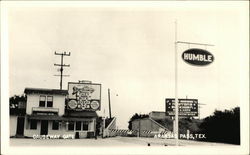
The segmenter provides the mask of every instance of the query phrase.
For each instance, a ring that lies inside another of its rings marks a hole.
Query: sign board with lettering
[[[187,63],[193,65],[200,66],[204,66],[209,64],[213,62],[214,61],[214,57],[211,53],[207,51],[202,49],[192,48],[187,50],[182,53],[182,59]]]
[[[67,104],[67,108],[73,110],[79,111],[84,110],[88,110],[93,111],[100,110],[101,104],[101,84],[89,83],[77,83],[69,82],[68,85],[68,94],[69,92],[68,98],[69,100]]]
[[[198,116],[198,99],[178,99],[179,115],[180,116],[184,116],[189,117]],[[166,115],[169,116],[174,116],[175,114],[175,99],[173,98],[168,98],[164,101],[166,101]]]

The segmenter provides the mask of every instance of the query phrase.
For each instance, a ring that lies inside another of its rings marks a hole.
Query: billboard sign
[[[88,110],[93,111],[100,110],[101,104],[101,84],[89,83],[77,83],[69,82],[68,85],[68,94],[69,92],[68,98],[69,100],[67,105],[67,109],[75,110],[77,111]]]
[[[205,50],[196,48],[192,48],[187,50],[182,53],[182,59],[187,63],[193,65],[200,66],[204,66],[209,64],[213,62],[214,60],[214,56],[209,52]]]
[[[184,116],[189,117],[198,116],[198,99],[178,99],[179,115],[180,116]],[[175,114],[175,99],[173,98],[167,98],[166,101],[166,115],[169,116],[174,116]]]

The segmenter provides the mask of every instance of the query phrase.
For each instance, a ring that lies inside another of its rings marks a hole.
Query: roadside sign
[[[101,104],[101,84],[89,83],[79,83],[69,82],[68,85],[68,90],[69,94],[68,97],[69,99],[67,109],[72,110],[79,111],[88,110],[93,111],[100,110]]]
[[[196,48],[193,48],[189,49],[183,52],[182,57],[183,60],[187,63],[193,65],[200,66],[204,66],[209,64],[213,62],[214,60],[214,56],[209,52],[205,50]]]
[[[187,117],[198,116],[198,99],[178,99],[178,106],[179,116],[185,116]],[[166,115],[169,116],[174,116],[175,114],[175,99],[171,98],[167,98],[166,101]]]

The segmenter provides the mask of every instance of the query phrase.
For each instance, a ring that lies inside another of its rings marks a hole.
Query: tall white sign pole
[[[176,141],[176,145],[178,146],[179,144],[178,139],[179,139],[178,135],[179,136],[178,132],[179,133],[178,129],[179,131],[178,122],[178,62],[177,47],[177,20],[175,20],[175,133],[174,133]]]
[[[179,121],[178,117],[179,115],[178,98],[178,51],[177,53],[178,49],[178,45],[179,43],[184,44],[188,44],[188,45],[192,44],[194,45],[211,46],[215,46],[211,44],[198,43],[190,42],[178,41],[177,38],[177,20],[175,20],[175,119],[173,127],[174,127],[174,133],[176,141],[176,144],[178,147],[179,143],[179,124],[178,126]]]

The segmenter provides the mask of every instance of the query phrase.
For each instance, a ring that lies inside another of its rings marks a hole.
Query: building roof
[[[35,93],[36,94],[53,94],[62,95],[66,95],[68,94],[68,90],[53,89],[38,88],[25,88],[24,93],[29,94]]]
[[[169,128],[168,128],[170,124],[169,122],[165,123],[167,122],[163,122],[161,121],[166,119],[158,119],[158,120],[148,117],[144,118],[139,118],[132,121],[146,120],[149,120],[158,126],[166,130],[169,130]]]
[[[166,130],[170,130],[166,127],[170,124],[164,124],[160,123],[155,120],[151,118],[149,118],[149,119],[160,127],[161,127]]]

